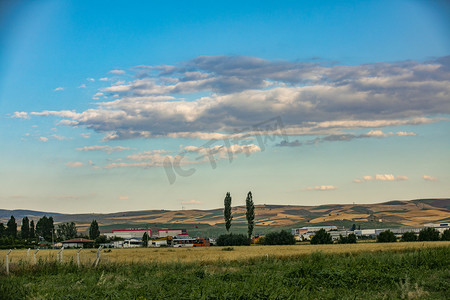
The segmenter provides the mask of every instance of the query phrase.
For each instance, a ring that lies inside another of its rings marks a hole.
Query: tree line
[[[42,216],[36,223],[27,217],[22,218],[20,230],[17,228],[19,227],[14,216],[11,216],[6,225],[0,222],[0,248],[8,248],[13,247],[17,248],[24,247],[33,247],[39,244],[53,244],[53,243],[76,238],[88,238],[97,242],[106,242],[106,237],[100,235],[100,232],[98,224],[96,220],[92,221],[88,231],[88,235],[80,234],[78,233],[76,225],[74,222],[69,222],[61,223],[55,226],[53,217]]]

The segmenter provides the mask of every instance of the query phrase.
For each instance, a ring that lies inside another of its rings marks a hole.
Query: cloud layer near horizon
[[[178,65],[150,66],[138,66],[131,69],[135,77],[127,82],[122,80],[110,86],[99,88],[97,93],[102,93],[108,100],[96,103],[94,108],[79,112],[69,110],[32,112],[15,112],[13,118],[28,118],[35,116],[56,116],[62,118],[60,125],[83,126],[104,134],[104,140],[147,138],[158,136],[197,138],[209,138],[238,131],[274,117],[281,116],[288,135],[323,135],[325,140],[340,140],[387,135],[381,132],[371,131],[371,135],[346,135],[340,129],[357,128],[378,128],[386,126],[426,124],[437,120],[428,116],[450,113],[450,57],[444,57],[426,62],[407,61],[395,63],[378,63],[353,66],[332,65],[278,61],[270,61],[252,57],[214,56],[202,56]],[[116,76],[123,75],[123,71],[112,70]],[[415,134],[396,132],[398,136]]]

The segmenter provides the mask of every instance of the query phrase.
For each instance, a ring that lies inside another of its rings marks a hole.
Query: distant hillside
[[[5,223],[9,220],[12,215],[16,219],[16,223],[18,220],[18,224],[20,224],[20,220],[26,216],[31,219],[38,219],[44,216],[50,217],[51,216],[56,217],[54,216],[62,215],[59,213],[47,212],[28,210],[8,210],[0,209],[0,222]]]
[[[450,199],[421,199],[406,201],[391,201],[383,203],[369,204],[344,204],[312,206],[274,205],[256,205],[255,210],[255,216],[256,228],[263,230],[279,228],[289,228],[301,226],[333,225],[348,227],[355,224],[364,228],[373,227],[381,228],[385,227],[418,226],[428,223],[445,222],[450,222]],[[81,231],[86,230],[92,220],[96,219],[101,226],[102,231],[108,231],[114,228],[139,227],[178,227],[183,226],[191,228],[197,227],[206,229],[223,228],[223,208],[208,210],[185,210],[177,211],[157,210],[121,212],[105,214],[62,214],[21,210],[10,211],[0,210],[0,221],[6,223],[10,216],[14,215],[18,220],[26,215],[30,218],[37,219],[44,215],[53,216],[56,223],[74,221]],[[245,206],[233,207],[233,229],[245,231]]]

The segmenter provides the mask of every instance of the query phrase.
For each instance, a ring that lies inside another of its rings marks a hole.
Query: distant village
[[[149,228],[131,228],[129,229],[120,229],[104,234],[110,242],[102,243],[100,245],[106,248],[125,248],[148,247],[206,247],[216,245],[216,240],[212,238],[189,237],[187,229],[158,229],[153,231]],[[354,234],[358,240],[375,240],[380,233],[390,230],[396,238],[401,239],[403,234],[407,232],[412,232],[417,234],[422,230],[428,228],[433,228],[441,234],[446,230],[450,229],[450,223],[438,223],[436,224],[427,224],[421,227],[409,227],[386,229],[359,229],[355,228],[345,229],[340,229],[336,226],[318,226],[295,228],[291,229],[291,233],[297,242],[310,241],[318,231],[323,230],[327,232],[331,237],[333,241],[337,241],[342,237],[346,237],[351,234]],[[81,238],[77,238],[60,242],[54,245],[56,247],[73,248],[92,247],[95,241]],[[251,239],[252,243],[258,244],[265,236],[256,236]],[[145,236],[148,237],[147,241]]]

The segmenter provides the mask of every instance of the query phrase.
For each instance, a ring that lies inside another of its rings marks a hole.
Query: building
[[[187,235],[187,230],[185,229],[159,229],[158,232],[158,237],[164,237],[171,236],[175,237],[176,236],[180,236]]]
[[[153,234],[152,233],[151,229],[150,229],[130,228],[132,229],[117,230],[113,230],[112,233],[108,233],[104,234],[109,238],[112,238],[117,237],[126,239],[137,238],[142,238],[146,231],[149,237]]]
[[[335,226],[311,226],[313,227],[309,227],[295,228],[291,230],[292,236],[293,234],[297,241],[298,240],[310,240],[313,235],[318,231],[322,229],[323,229],[328,232],[333,231],[337,231],[337,227]]]
[[[73,239],[60,242],[62,243],[62,247],[67,248],[86,248],[93,247],[95,241],[82,238],[75,238],[77,239]]]
[[[445,230],[450,229],[450,223],[440,223],[436,224],[425,224],[424,227],[431,227],[440,232],[441,233],[443,233]]]
[[[113,242],[114,246],[114,248],[134,248],[141,247],[143,244],[142,238],[138,238],[134,237],[133,238],[129,238],[125,239],[122,241],[115,241]]]

